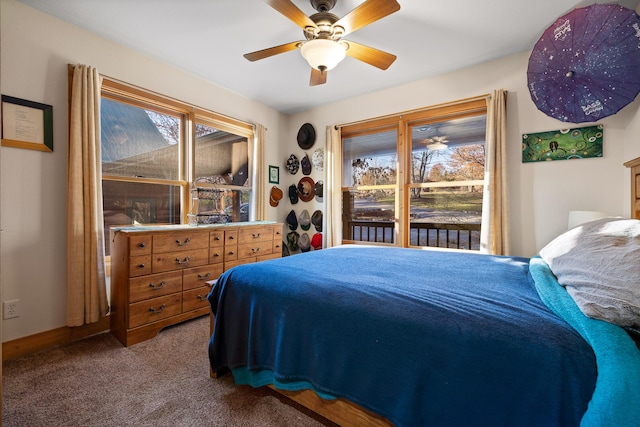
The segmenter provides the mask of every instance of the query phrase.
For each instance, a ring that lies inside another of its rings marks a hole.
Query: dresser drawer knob
[[[215,241],[219,241],[220,240],[220,236],[216,235],[214,238]]]
[[[261,235],[261,233],[253,233],[252,236],[254,238],[259,238]]]
[[[197,299],[200,301],[204,301],[207,299],[201,295],[197,295]]]
[[[176,239],[176,244],[179,246],[185,246],[189,244],[190,242],[190,238],[186,238],[184,241],[184,242],[178,239]]]
[[[180,260],[180,258],[177,258],[175,259],[177,263],[181,265],[185,265],[189,262],[190,258],[188,256],[183,259],[185,260]]]
[[[145,248],[146,246],[147,245],[143,242],[142,242],[138,244],[138,247],[141,248]]]
[[[139,263],[138,268],[142,269],[145,268],[145,264],[143,263],[141,264],[140,265]]]
[[[198,278],[199,280],[203,280],[209,278],[211,276],[211,272],[207,272],[206,274],[202,275],[203,274],[198,274]]]
[[[215,257],[217,257],[222,256],[218,253],[214,253],[213,256]]]
[[[154,283],[153,282],[149,284],[149,287],[155,290],[163,289],[166,284],[166,280],[165,282],[164,280],[157,285]]]
[[[260,251],[260,247],[256,248],[253,248],[251,249],[252,253],[258,253]]]
[[[163,304],[158,308],[160,309],[156,309],[153,307],[149,308],[149,311],[153,314],[158,314],[162,312],[163,312],[167,305]]]

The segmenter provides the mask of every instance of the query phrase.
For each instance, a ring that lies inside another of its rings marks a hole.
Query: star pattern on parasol
[[[593,122],[616,113],[634,100],[640,91],[640,17],[635,11],[616,4],[594,4],[590,6],[575,9],[559,18],[545,30],[535,45],[530,56],[527,71],[528,87],[533,101],[542,112],[561,121],[573,123]]]

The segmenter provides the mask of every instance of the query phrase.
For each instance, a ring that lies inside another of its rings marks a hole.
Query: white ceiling
[[[289,114],[358,95],[440,74],[518,52],[531,50],[544,29],[566,12],[594,2],[571,0],[398,0],[401,6],[399,11],[353,33],[344,38],[397,55],[397,59],[388,70],[383,71],[349,57],[329,72],[327,85],[309,87],[310,68],[297,50],[252,63],[243,58],[242,54],[286,43],[304,39],[301,28],[260,0],[18,0],[28,5],[203,78],[225,88]],[[365,0],[339,0],[331,12],[342,17]],[[308,0],[292,0],[307,16],[315,13]],[[635,10],[639,0],[624,0],[617,2]]]

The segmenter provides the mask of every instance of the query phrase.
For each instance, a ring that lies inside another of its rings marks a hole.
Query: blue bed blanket
[[[237,382],[260,386],[273,382],[285,390],[309,387],[324,395],[346,398],[389,419],[396,426],[444,425],[449,426],[578,426],[594,393],[597,375],[596,358],[591,347],[579,333],[545,305],[539,297],[529,270],[529,259],[524,258],[379,247],[340,247],[232,268],[221,276],[208,296],[216,321],[209,347],[211,368],[220,375],[233,370]]]

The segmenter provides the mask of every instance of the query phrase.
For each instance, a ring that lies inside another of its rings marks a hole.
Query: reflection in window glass
[[[355,191],[357,190],[343,191],[343,216],[342,220],[343,226],[343,238],[347,240],[388,243],[395,243],[395,201],[396,193],[395,189],[381,189],[377,190]]]
[[[372,134],[343,138],[343,178],[342,183],[343,187],[369,186],[395,184],[397,177],[397,132],[394,130]]]
[[[482,180],[484,176],[484,150],[486,127],[486,115],[471,117],[412,126],[412,162],[411,183],[420,183],[448,181]]]
[[[108,236],[108,231],[111,226],[118,226],[138,224],[179,224],[181,220],[180,186],[113,181],[103,181],[103,204],[105,231],[105,236]],[[110,244],[106,244],[107,255],[109,255]]]
[[[101,149],[103,174],[107,175],[175,180],[179,178],[179,143],[181,136],[181,117],[164,114],[108,99],[102,97],[101,106]]]
[[[395,243],[395,214],[397,171],[397,131],[393,130],[343,138],[343,176],[342,180],[343,190],[342,210],[343,238],[346,240],[385,243]],[[366,187],[366,190],[360,190],[356,187]]]
[[[423,246],[478,250],[482,215],[483,182],[484,178],[486,115],[480,115],[457,119],[413,125],[411,129],[412,134],[410,202],[410,226],[409,245],[414,246]]]
[[[483,97],[441,107],[434,107],[404,115],[390,116],[342,127],[342,178],[342,233],[344,243],[375,242],[414,247],[435,247],[478,250],[481,224],[484,183],[486,116],[486,101]],[[397,129],[407,129],[399,134]]]
[[[196,123],[195,148],[195,166],[194,170],[195,182],[198,187],[202,186],[212,195],[208,199],[193,201],[192,213],[196,213],[200,216],[199,221],[208,221],[215,223],[249,221],[250,215],[250,205],[249,146],[247,138],[214,127],[205,123]],[[241,190],[237,187],[247,187]]]
[[[205,124],[197,123],[196,128],[195,165],[195,174],[196,180],[206,179],[215,183],[239,186],[249,186],[248,159],[249,161],[247,138],[214,128]]]

